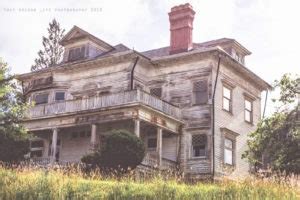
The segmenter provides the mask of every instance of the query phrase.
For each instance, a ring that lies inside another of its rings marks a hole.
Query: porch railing
[[[158,161],[157,157],[154,156],[149,154],[145,154],[147,155],[144,158],[144,159],[141,164],[143,165],[157,168],[158,166]],[[162,158],[162,166],[161,164],[162,169],[166,169],[175,170],[176,168],[176,162],[165,158]],[[45,166],[50,164],[50,157],[38,157],[34,158],[31,158],[31,162],[36,163],[34,164]],[[56,164],[62,165],[66,165],[72,163],[81,163],[78,161],[72,161],[74,162],[67,161],[69,162],[64,161],[60,161]]]
[[[177,107],[150,94],[140,90],[131,90],[112,94],[97,96],[75,100],[68,100],[61,102],[57,102],[41,105],[37,105],[29,109],[28,118],[37,118],[47,116],[51,116],[70,113],[81,111],[89,110],[98,109],[116,106],[123,106],[134,103],[140,103],[155,109],[176,118],[180,118],[180,109]]]

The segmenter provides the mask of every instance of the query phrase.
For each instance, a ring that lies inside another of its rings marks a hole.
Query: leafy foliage
[[[24,158],[24,154],[28,153],[28,146],[27,135],[25,129],[20,125],[20,121],[24,115],[27,105],[23,103],[22,94],[13,79],[13,76],[9,75],[9,71],[6,63],[4,63],[0,58],[0,122],[0,160],[7,162],[18,161]]]
[[[54,18],[50,24],[49,22],[48,34],[49,34],[47,38],[43,36],[43,41],[42,41],[44,49],[45,50],[40,50],[38,53],[38,57],[39,58],[35,59],[35,64],[31,66],[31,71],[35,71],[54,66],[54,65],[58,64],[62,57],[64,51],[63,47],[59,44],[59,41],[63,38],[65,30],[60,28],[60,25]]]
[[[291,110],[283,109],[279,109],[271,116],[262,120],[258,125],[256,131],[250,134],[250,139],[248,142],[249,149],[243,156],[247,158],[255,167],[256,171],[260,169],[268,167],[274,171],[286,172],[288,174],[295,173],[300,175],[300,132],[299,105],[297,105]],[[284,75],[280,81],[275,81],[275,87],[280,88],[280,95],[279,99],[274,101],[279,101],[284,106],[292,104],[296,101],[297,92],[297,88],[300,84],[300,79],[296,77],[293,80],[289,74]]]
[[[82,158],[82,162],[96,166],[97,166],[103,169],[121,170],[133,169],[142,162],[145,155],[145,148],[143,143],[141,139],[137,137],[133,134],[125,130],[114,130],[106,137],[105,142],[98,150],[91,154],[87,155]]]

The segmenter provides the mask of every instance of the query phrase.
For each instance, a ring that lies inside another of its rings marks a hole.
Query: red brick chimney
[[[187,3],[171,8],[171,12],[169,13],[170,29],[170,54],[172,54],[189,51],[193,48],[192,33],[193,27],[193,23],[195,12],[192,7],[189,3]]]

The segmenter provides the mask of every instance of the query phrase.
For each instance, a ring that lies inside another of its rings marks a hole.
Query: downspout
[[[265,117],[266,106],[268,97],[268,90],[267,88],[266,93],[265,100],[263,114],[262,119],[266,118]]]
[[[212,152],[212,175],[214,179],[215,173],[215,96],[217,84],[219,75],[220,64],[221,58],[219,54],[219,57],[217,67],[217,72],[215,80],[213,93],[212,100]]]
[[[134,75],[134,71],[137,63],[139,59],[139,57],[136,57],[136,58],[134,62],[133,66],[131,70],[131,77],[130,90],[133,90],[133,85]]]

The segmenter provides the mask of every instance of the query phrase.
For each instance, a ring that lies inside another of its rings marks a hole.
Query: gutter
[[[133,66],[131,70],[131,79],[130,86],[130,90],[133,90],[133,85],[134,75],[134,71],[137,63],[139,59],[139,57],[136,57],[136,58],[134,62]]]
[[[268,90],[266,90],[266,94],[265,99],[264,107],[262,119],[266,118],[265,117],[266,106],[268,97]]]
[[[220,65],[221,59],[220,54],[218,54],[219,58],[218,57],[217,72],[215,80],[213,93],[212,100],[212,152],[212,175],[214,179],[215,173],[215,96],[216,90],[219,74],[220,69]]]

